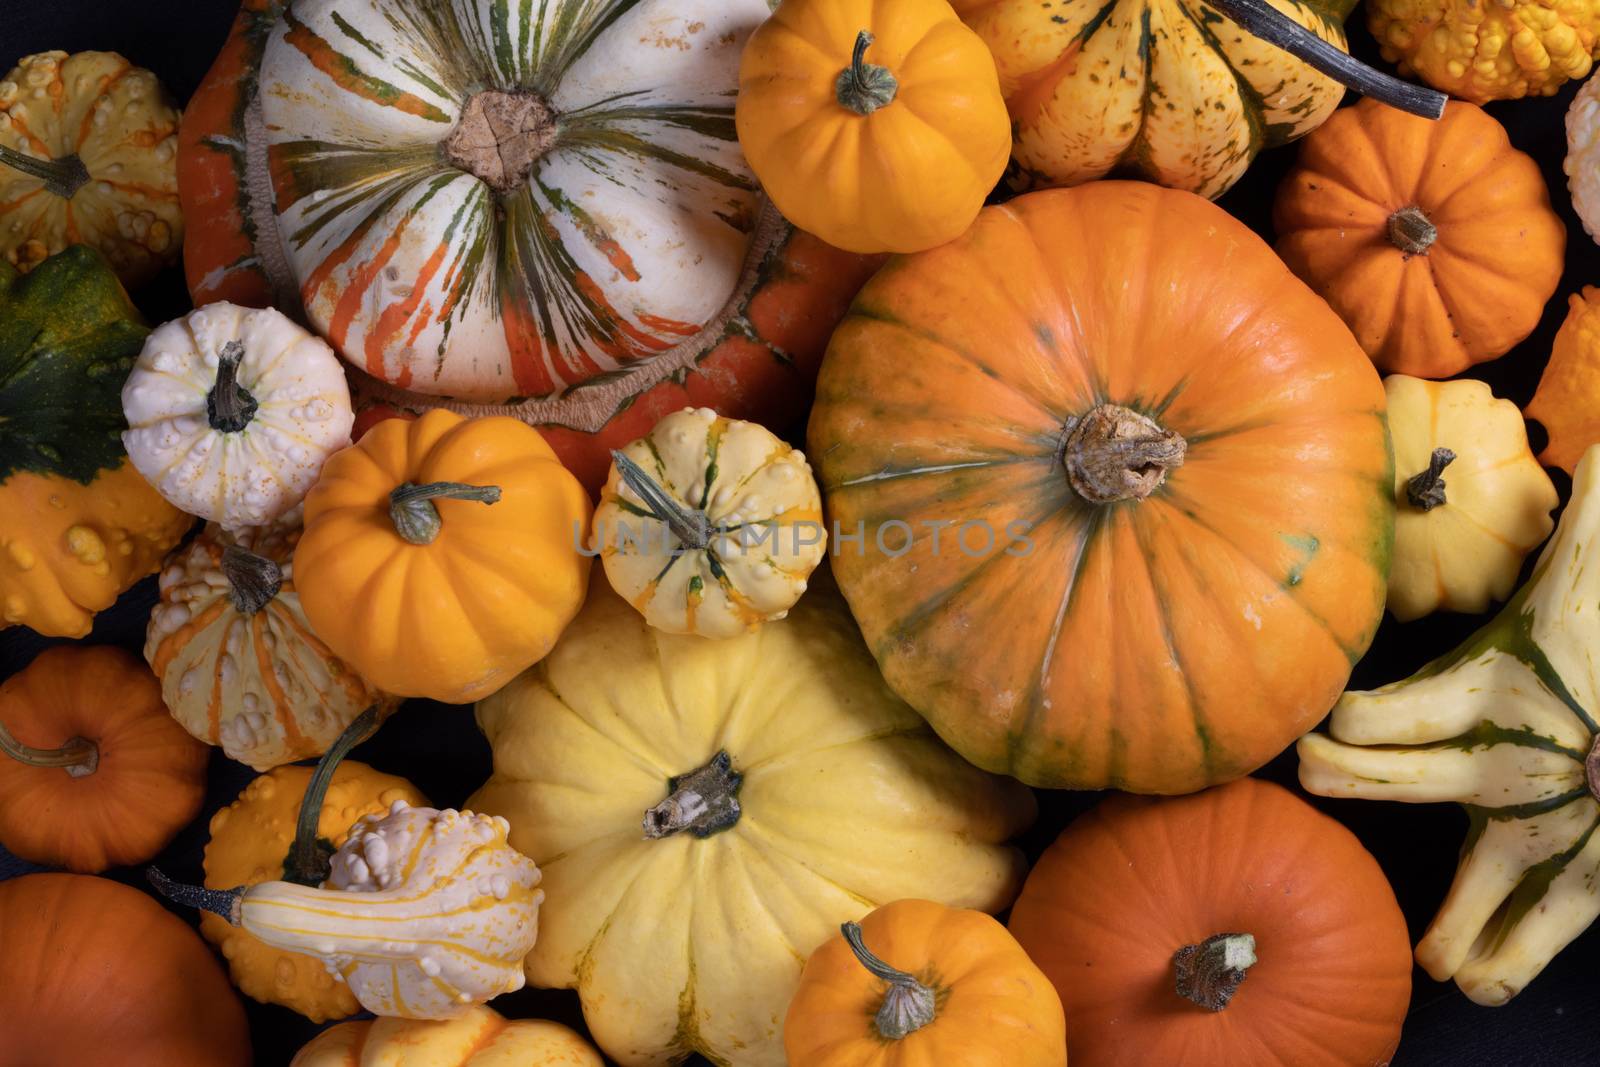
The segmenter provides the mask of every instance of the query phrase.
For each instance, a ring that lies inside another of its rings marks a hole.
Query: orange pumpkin
[[[1474,364],[1502,356],[1534,329],[1564,267],[1565,227],[1552,208],[1536,161],[1513,148],[1499,122],[1471,103],[1451,102],[1438,122],[1411,116],[1369,99],[1337,113],[1304,142],[1297,165],[1279,189],[1274,219],[1283,261],[1332,305],[1379,368],[1423,378],[1447,378]]]
[[[89,873],[147,860],[161,850],[201,810],[209,748],[189,736],[168,714],[157,679],[141,661],[117,647],[65,645],[45,649],[25,669],[0,683],[0,844],[24,860]]]
[[[1070,825],[1038,861],[1013,911],[1010,930],[1057,987],[1066,1009],[1069,1058],[1074,1067],[1141,1067],[1184,1064],[1242,1067],[1369,1067],[1386,1063],[1396,1047],[1410,995],[1411,955],[1405,920],[1379,866],[1350,831],[1279,786],[1248,778],[1198,795],[1169,799],[1113,797]]]
[[[114,881],[73,874],[44,873],[0,881],[0,946],[4,946],[4,966],[0,968],[0,1067],[81,1067],[89,1063],[126,1067],[249,1067],[252,1052],[244,1012],[213,955],[188,926],[146,895]]]
[[[1244,226],[1197,196],[1135,183],[1100,183],[1029,195],[985,211],[967,235],[943,247],[892,261],[868,284],[832,341],[822,372],[806,450],[822,476],[837,579],[889,683],[971,762],[1043,786],[1181,793],[1240,776],[1271,758],[1328,711],[1375,632],[1382,610],[1393,525],[1392,474],[1381,381],[1339,320]]]

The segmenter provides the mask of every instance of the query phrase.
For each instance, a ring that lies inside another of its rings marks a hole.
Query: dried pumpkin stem
[[[239,433],[251,423],[258,409],[258,402],[249,391],[238,383],[237,374],[244,355],[244,347],[239,341],[228,341],[218,355],[218,365],[214,384],[207,396],[208,423],[213,430],[223,433]]]
[[[284,880],[305,886],[317,886],[327,879],[334,848],[330,842],[318,836],[317,831],[327,792],[338,766],[351,750],[371,735],[376,726],[378,709],[375,705],[368,708],[350,722],[320,759],[308,784],[297,816],[295,836],[284,863]]]
[[[28,156],[4,145],[0,145],[0,163],[40,180],[48,192],[64,199],[70,199],[91,179],[86,167],[77,155],[70,155],[51,160],[40,159]]]
[[[689,508],[672,498],[650,474],[620,450],[613,450],[612,456],[622,482],[638,496],[654,518],[666,525],[677,540],[690,551],[700,551],[709,547],[711,536],[711,522],[703,511]]]
[[[1412,205],[1395,212],[1387,219],[1387,230],[1390,242],[1408,255],[1426,255],[1438,238],[1438,228],[1418,206]]]
[[[1165,429],[1146,416],[1120,405],[1101,404],[1071,424],[1062,455],[1071,487],[1090,504],[1107,504],[1127,500],[1144,500],[1162,484],[1169,472],[1183,464],[1188,444],[1180,434]]]
[[[19,743],[4,725],[0,723],[0,753],[28,766],[39,768],[61,768],[71,777],[83,777],[94,773],[98,766],[99,754],[98,746],[92,741],[81,737],[74,737],[55,749],[41,749]]]
[[[1185,946],[1173,955],[1176,993],[1209,1011],[1218,1012],[1226,1007],[1244,979],[1247,971],[1257,961],[1254,936],[1246,933],[1224,933],[1211,936],[1199,944]]]
[[[1585,765],[1586,784],[1590,793],[1596,800],[1600,802],[1600,735],[1597,735],[1586,758]]]
[[[742,775],[732,769],[730,755],[720,750],[707,764],[696,770],[668,780],[668,798],[646,811],[643,822],[645,838],[653,841],[687,831],[699,839],[730,828],[738,822],[742,811],[737,795],[742,785]]]
[[[163,896],[179,904],[219,915],[234,926],[240,926],[242,919],[242,902],[245,886],[227,890],[217,890],[175,882],[157,868],[153,866],[146,868],[147,881]]]
[[[219,566],[229,585],[229,597],[235,608],[241,615],[252,616],[261,610],[277,596],[283,584],[283,571],[279,564],[236,544],[230,544],[224,550]]]
[[[1442,477],[1443,470],[1458,457],[1451,449],[1441,447],[1433,450],[1427,469],[1411,477],[1407,482],[1406,491],[1407,500],[1411,506],[1426,512],[1446,503],[1446,483]]]
[[[867,116],[894,101],[898,91],[898,81],[887,68],[865,62],[865,53],[875,40],[874,34],[864,29],[859,32],[853,47],[851,64],[838,75],[835,84],[836,97],[839,104],[858,115]]]
[[[395,488],[390,495],[390,517],[396,531],[402,539],[413,545],[430,545],[438,536],[442,528],[441,518],[433,501],[440,498],[479,502],[490,506],[500,500],[502,490],[497,485],[481,486],[451,482],[436,482],[419,485],[407,482]]]
[[[889,984],[875,1019],[875,1026],[879,1035],[886,1040],[899,1040],[933,1022],[937,1013],[937,996],[935,990],[919,981],[909,973],[894,968],[868,950],[864,944],[861,927],[856,922],[845,922],[841,927],[842,934],[860,964],[875,977]]]

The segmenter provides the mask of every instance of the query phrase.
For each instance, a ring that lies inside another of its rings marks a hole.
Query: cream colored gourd
[[[1459,802],[1467,808],[1472,828],[1452,888],[1416,949],[1417,962],[1437,980],[1453,979],[1470,1000],[1487,1005],[1505,1004],[1600,915],[1600,833],[1600,676],[1593,668],[1594,650],[1600,643],[1600,567],[1595,566],[1594,547],[1600,535],[1600,448],[1591,448],[1577,466],[1571,501],[1529,581],[1495,619],[1453,651],[1407,679],[1370,692],[1347,692],[1332,711],[1329,736],[1311,734],[1299,741],[1300,781],[1318,795],[1418,802]]]
[[[152,612],[143,653],[162,684],[164,701],[176,719],[196,738],[221,747],[226,755],[259,771],[323,754],[350,722],[369,706],[393,704],[333,654],[310,629],[295,589],[292,556],[301,531],[297,508],[273,524],[229,533],[213,523],[167,564],[160,577],[161,600]]]
[[[276,881],[224,892],[176,885],[152,871],[157,887],[175,900],[216,913],[273,947],[318,957],[337,978],[346,982],[363,1008],[380,1015],[412,1019],[448,1019],[524,984],[523,960],[535,942],[539,907],[544,895],[537,866],[508,843],[505,819],[471,812],[414,807],[397,800],[387,813],[363,816],[332,858],[329,878],[321,888]]]
[[[243,308],[215,302],[152,331],[123,389],[122,401],[129,428],[122,437],[133,464],[166,499],[180,509],[232,529],[270,523],[298,504],[316,479],[327,456],[349,445],[353,414],[343,367],[329,346],[276,310]]]
[[[617,452],[595,516],[593,537],[612,588],[644,615],[649,624],[665,632],[729,638],[784,616],[805,590],[807,579],[823,558],[826,542],[820,492],[805,456],[756,423],[722,418],[708,408],[682,410],[660,420],[648,435]]]
[[[580,1036],[561,1024],[543,1019],[505,1019],[489,1007],[477,1006],[453,1020],[425,1021],[384,1018],[346,1022],[322,1031],[298,1052],[289,1067],[605,1067],[598,1053]]]
[[[1512,402],[1495,398],[1486,383],[1470,379],[1436,382],[1395,374],[1385,380],[1389,424],[1395,456],[1396,531],[1386,606],[1403,622],[1440,610],[1480,613],[1512,592],[1526,554],[1546,539],[1555,523],[1549,514],[1559,501],[1556,489],[1530,450],[1522,414]]]

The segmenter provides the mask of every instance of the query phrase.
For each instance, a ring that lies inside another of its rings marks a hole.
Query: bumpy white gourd
[[[1588,234],[1600,241],[1600,77],[1590,77],[1576,94],[1566,116],[1568,151],[1564,166],[1568,179],[1574,209]]]

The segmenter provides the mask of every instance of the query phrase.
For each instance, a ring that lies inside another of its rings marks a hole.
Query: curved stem
[[[875,1018],[875,1026],[880,1036],[888,1040],[899,1040],[933,1022],[937,1013],[937,996],[933,989],[923,984],[910,974],[892,967],[867,949],[863,940],[861,927],[856,922],[845,922],[841,927],[842,934],[860,964],[875,977],[887,983],[889,987]]]
[[[305,886],[318,886],[327,878],[334,849],[331,843],[316,835],[327,791],[338,766],[345,756],[372,733],[376,726],[378,709],[376,705],[366,709],[349,724],[319,760],[300,805],[294,839],[284,863],[284,880]]]
[[[1182,947],[1173,957],[1176,992],[1207,1011],[1218,1012],[1225,1008],[1246,976],[1247,969],[1257,962],[1254,936],[1246,933],[1225,933],[1215,935],[1198,944]]]
[[[1446,95],[1384,74],[1355,59],[1309,31],[1262,0],[1206,0],[1211,6],[1255,37],[1285,51],[1348,88],[1398,109],[1430,119],[1441,118],[1448,99]]]
[[[1387,231],[1391,243],[1409,255],[1426,255],[1438,237],[1438,229],[1420,207],[1414,205],[1399,209],[1387,219]]]
[[[0,723],[0,753],[28,766],[40,768],[63,768],[70,777],[83,777],[94,773],[98,766],[99,754],[98,746],[90,740],[75,736],[56,749],[41,749],[19,743],[4,725]]]
[[[151,885],[166,898],[182,905],[217,914],[234,926],[239,926],[242,918],[242,904],[245,888],[239,887],[229,890],[216,890],[175,882],[155,867],[146,868],[146,876]]]
[[[853,47],[851,63],[837,77],[835,83],[836,98],[839,104],[858,115],[866,116],[894,101],[898,90],[898,81],[887,68],[865,62],[865,52],[876,40],[870,31],[863,29],[858,34]]]
[[[70,155],[52,160],[37,159],[0,144],[0,163],[40,180],[48,192],[67,200],[91,180],[86,167],[78,156]]]
[[[390,517],[396,531],[402,539],[413,545],[430,545],[438,536],[442,528],[442,522],[433,500],[442,498],[473,501],[491,505],[499,501],[502,492],[498,486],[480,486],[451,482],[436,482],[419,485],[407,482],[395,488],[390,495]]]
[[[230,544],[224,550],[219,567],[229,584],[229,596],[236,610],[246,616],[253,616],[277,596],[283,583],[283,572],[279,564],[236,544]]]
[[[654,518],[666,525],[680,543],[692,551],[703,551],[710,544],[711,524],[704,511],[688,508],[671,497],[650,474],[620,450],[613,450],[612,456],[622,482],[642,500]]]
[[[253,420],[258,408],[258,403],[251,393],[237,382],[237,372],[244,355],[243,345],[237,341],[228,341],[219,354],[215,383],[207,396],[207,412],[209,425],[213,430],[224,433],[241,432]]]
[[[1458,457],[1451,449],[1441,447],[1433,450],[1427,469],[1411,477],[1407,482],[1406,495],[1410,505],[1423,511],[1429,511],[1446,503],[1446,483],[1441,476],[1444,469]]]
[[[669,779],[669,796],[645,812],[643,823],[646,839],[656,840],[686,831],[702,839],[737,824],[742,810],[736,797],[742,785],[742,775],[732,769],[730,755],[720,750],[706,765],[687,774]]]
[[[1163,483],[1168,473],[1183,464],[1188,443],[1179,433],[1165,429],[1146,416],[1120,405],[1100,404],[1072,423],[1062,454],[1071,487],[1089,504],[1102,504],[1145,499]]]

